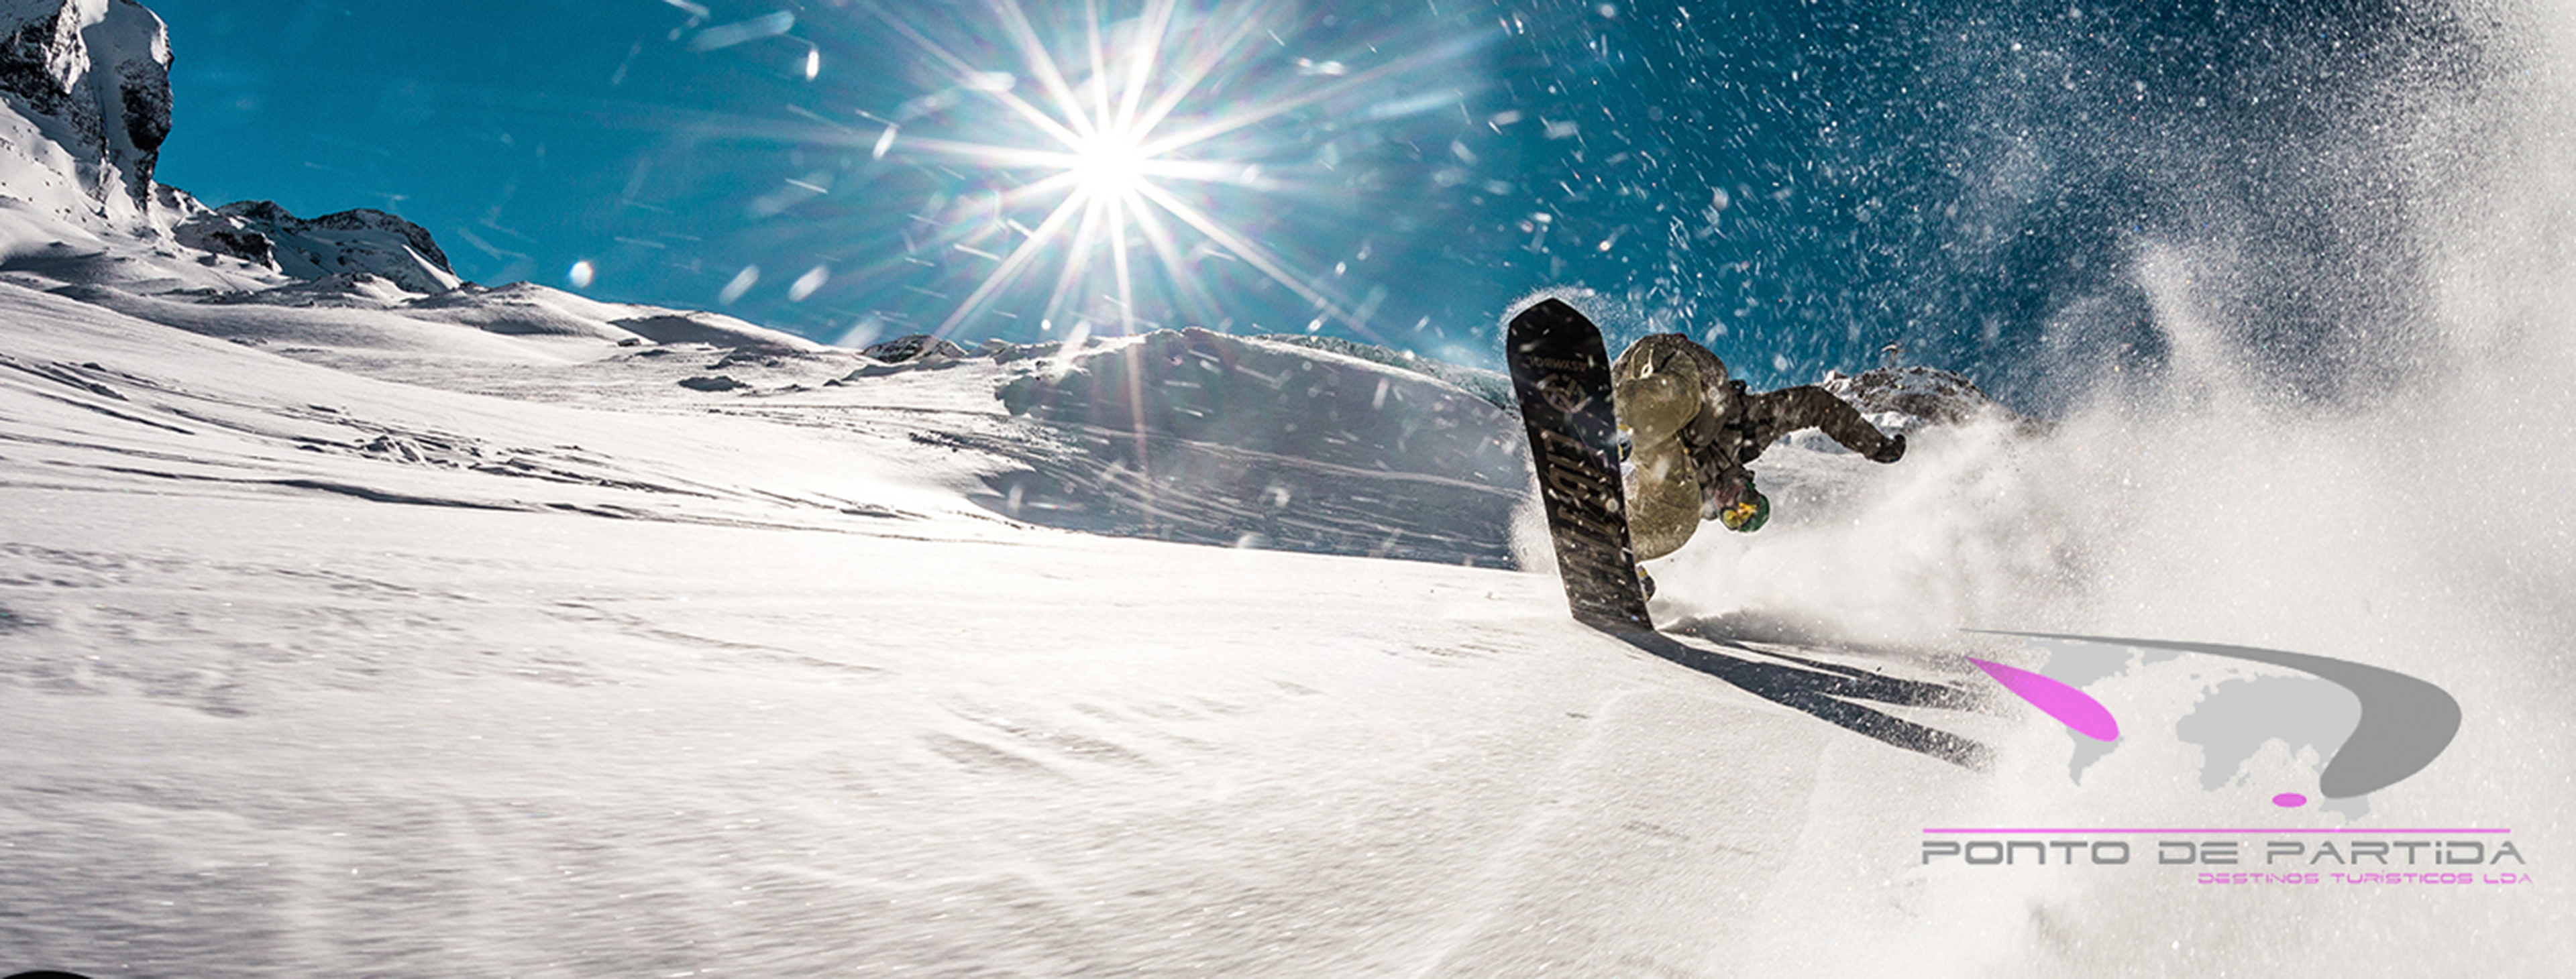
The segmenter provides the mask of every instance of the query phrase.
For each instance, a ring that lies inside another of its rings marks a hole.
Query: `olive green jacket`
[[[1890,441],[1848,404],[1820,387],[1804,386],[1748,394],[1742,381],[1730,380],[1721,359],[1680,333],[1647,335],[1625,350],[1613,364],[1614,409],[1631,440],[1630,463],[1623,479],[1632,546],[1641,561],[1672,553],[1691,537],[1699,521],[1742,499],[1753,483],[1748,464],[1779,439],[1803,428],[1819,427],[1840,444],[1871,458],[1882,454]]]

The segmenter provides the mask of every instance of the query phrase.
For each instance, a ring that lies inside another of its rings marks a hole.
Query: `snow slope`
[[[15,884],[0,936],[4,964],[116,975],[869,973],[1237,975],[2158,975],[2411,961],[2530,973],[2566,955],[2564,889],[2287,893],[2209,888],[2152,868],[2019,868],[2001,875],[1918,862],[1921,828],[2002,820],[2110,822],[2244,818],[2242,795],[2174,789],[2151,746],[2077,788],[2063,779],[2066,737],[2028,713],[1877,704],[1873,708],[1990,746],[1986,772],[1888,744],[1780,693],[1834,669],[1965,685],[1955,634],[1893,645],[1830,640],[1796,600],[1729,606],[1713,553],[1758,565],[1774,553],[1730,538],[1696,542],[1673,560],[1658,614],[1721,639],[1721,678],[1571,623],[1553,577],[1492,569],[1074,534],[1010,518],[993,477],[1028,471],[1030,447],[1104,426],[1013,415],[997,392],[1026,378],[1117,378],[1123,350],[869,370],[855,358],[451,328],[452,350],[320,346],[294,307],[251,305],[298,344],[222,342],[51,293],[0,285],[0,835]],[[2521,820],[2537,857],[2550,839],[2544,803],[2482,800],[2493,736],[2472,728],[2446,765],[2373,798],[2384,820]],[[1855,459],[1782,446],[1776,478],[1817,492],[1768,545],[1801,554],[1857,501],[1911,493]],[[1908,462],[1941,477],[1998,431],[1929,429]],[[1384,367],[1210,336],[1157,340],[1171,349],[1308,357],[1318,371]],[[2488,717],[2515,699],[2454,670],[2436,674]],[[1433,406],[1437,388],[1385,377],[1391,406]],[[1865,602],[1851,627],[1896,634],[1889,611]],[[682,388],[726,360],[736,391]],[[2517,940],[2451,945],[2468,924]],[[1351,403],[1325,397],[1300,418],[1322,421]]]
[[[721,411],[676,385],[604,398],[624,411],[580,410],[371,381],[4,285],[5,605],[12,867],[43,904],[10,919],[12,955],[101,974],[598,973],[915,967],[946,971],[1485,972],[1551,950],[1516,927],[1588,853],[1601,799],[1640,846],[1630,872],[1750,910],[1712,887],[1763,851],[1703,844],[1670,861],[1699,797],[1744,798],[1720,757],[1773,743],[1862,741],[1754,701],[1717,726],[1699,682],[1566,623],[1546,578],[1408,562],[1303,556],[1070,535],[1002,521],[964,499],[975,454],[908,437],[1011,424],[991,388],[956,371],[891,376],[859,403],[806,403],[795,418]],[[1611,906],[1568,960],[1706,954],[1705,908],[1673,907],[1660,923]],[[1965,777],[1920,759],[1899,767],[1935,782]],[[1663,739],[1678,721],[1712,736]]]

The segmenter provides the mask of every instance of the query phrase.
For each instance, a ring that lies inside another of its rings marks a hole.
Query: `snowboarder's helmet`
[[[1770,506],[1768,499],[1758,490],[1748,486],[1742,499],[1736,504],[1721,511],[1719,517],[1720,522],[1731,531],[1749,533],[1759,530],[1767,522]]]

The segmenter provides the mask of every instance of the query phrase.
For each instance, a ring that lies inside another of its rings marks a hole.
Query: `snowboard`
[[[1589,626],[1616,630],[1652,630],[1625,515],[1610,364],[1599,329],[1569,304],[1549,298],[1516,315],[1508,326],[1505,353],[1528,438],[1558,567],[1573,617]]]
[[[1965,667],[1938,668],[1956,657],[1894,650],[1843,649],[1839,643],[1765,628],[1757,615],[1746,621],[1683,619],[1658,632],[1648,612],[1626,520],[1610,361],[1597,326],[1562,300],[1545,300],[1515,316],[1508,327],[1505,353],[1529,441],[1562,582],[1574,618],[1646,653],[1725,681],[1744,691],[1884,743],[1981,771],[1990,764],[1990,750],[1975,739],[1886,712],[1874,703],[1952,712],[1956,716],[1985,713],[1983,697],[1967,681]]]

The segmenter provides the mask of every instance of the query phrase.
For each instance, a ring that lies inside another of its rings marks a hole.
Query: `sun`
[[[1279,30],[1294,17],[1293,4],[1255,0],[1184,12],[1181,0],[1143,0],[1134,16],[1111,20],[1099,2],[1084,2],[1079,17],[1040,28],[1017,0],[994,0],[994,22],[963,50],[941,44],[882,6],[869,6],[929,58],[958,100],[978,100],[997,110],[964,132],[921,136],[890,121],[874,147],[881,158],[891,149],[952,173],[981,173],[989,206],[974,221],[943,229],[936,245],[996,262],[931,332],[944,338],[995,316],[1089,331],[1136,333],[1141,292],[1188,321],[1216,323],[1226,316],[1202,264],[1243,268],[1298,297],[1314,312],[1310,330],[1329,321],[1382,341],[1328,277],[1309,274],[1265,242],[1277,238],[1244,230],[1298,208],[1281,195],[1292,187],[1255,159],[1264,123],[1347,99],[1445,56],[1436,50],[1390,58],[1370,70],[1290,75],[1276,70]]]
[[[1068,170],[1079,194],[1100,198],[1126,199],[1134,195],[1147,178],[1150,155],[1140,134],[1119,130],[1111,130],[1095,134],[1080,141],[1072,150],[1074,160]]]

